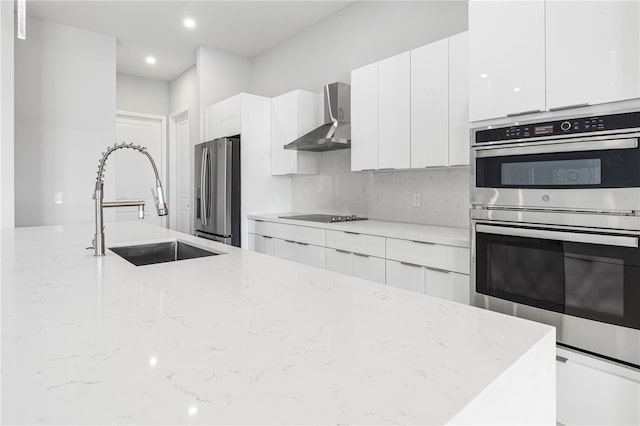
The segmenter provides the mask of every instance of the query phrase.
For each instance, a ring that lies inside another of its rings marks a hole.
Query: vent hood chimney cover
[[[283,149],[319,152],[343,149],[347,149],[351,147],[350,122],[350,86],[346,84],[337,82],[324,86],[324,124],[283,147]]]

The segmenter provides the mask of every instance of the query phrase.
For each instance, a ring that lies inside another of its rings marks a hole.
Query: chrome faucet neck
[[[105,247],[104,225],[103,218],[103,209],[109,207],[121,207],[138,206],[138,218],[144,219],[144,207],[145,203],[143,200],[129,201],[103,202],[104,196],[103,190],[104,184],[103,180],[104,174],[104,169],[107,159],[114,151],[125,148],[135,150],[145,155],[149,160],[151,164],[155,175],[156,183],[156,187],[152,191],[155,201],[157,212],[159,216],[164,216],[168,214],[163,188],[155,162],[145,147],[131,143],[127,144],[123,142],[121,145],[115,144],[102,153],[102,157],[99,161],[97,175],[93,197],[95,201],[95,235],[93,243],[94,251],[95,256],[104,256],[106,252]]]

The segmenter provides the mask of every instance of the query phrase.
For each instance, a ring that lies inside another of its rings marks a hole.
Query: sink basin
[[[178,240],[165,242],[117,247],[108,248],[113,252],[133,264],[139,266],[198,258],[218,255],[223,253],[220,253],[203,249]]]

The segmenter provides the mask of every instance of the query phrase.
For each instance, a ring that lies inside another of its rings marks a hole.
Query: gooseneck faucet
[[[126,148],[135,150],[145,155],[150,161],[154,171],[156,180],[156,189],[151,189],[155,202],[158,216],[164,216],[168,214],[168,209],[166,205],[162,184],[159,175],[155,162],[145,147],[131,143],[127,144],[124,142],[119,145],[117,143],[107,149],[107,151],[102,153],[102,157],[99,161],[95,189],[93,197],[95,201],[95,235],[93,243],[93,247],[95,251],[95,256],[105,256],[105,239],[103,219],[103,208],[112,207],[138,207],[138,219],[144,219],[144,200],[107,202],[103,201],[103,176],[105,164],[107,159],[111,153],[117,150]]]

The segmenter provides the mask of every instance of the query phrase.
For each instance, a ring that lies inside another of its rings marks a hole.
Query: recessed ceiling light
[[[483,78],[487,78],[488,76],[488,74],[487,73],[484,73],[480,74],[480,77]]]
[[[155,65],[156,63],[156,58],[152,56],[147,56],[146,59],[146,63],[150,65]]]
[[[515,92],[519,92],[520,90],[520,88],[516,87],[512,90]]]
[[[194,19],[190,18],[185,18],[187,19],[184,19],[183,23],[185,27],[190,29],[195,28],[196,24]]]

